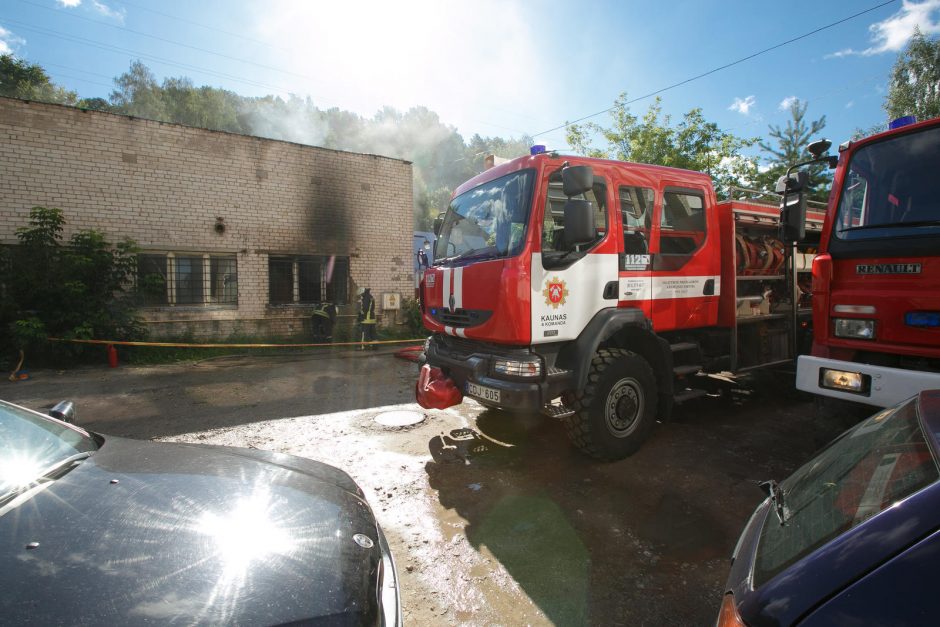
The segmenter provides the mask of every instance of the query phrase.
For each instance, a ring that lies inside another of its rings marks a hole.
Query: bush
[[[125,240],[112,246],[99,231],[87,230],[76,232],[66,244],[61,243],[65,219],[58,208],[33,207],[30,212],[29,224],[16,232],[20,244],[4,251],[0,264],[0,287],[3,304],[0,308],[0,349],[6,354],[19,349],[46,356],[65,353],[76,357],[86,349],[81,345],[50,346],[45,338],[134,340],[146,337],[145,327],[138,317],[129,292],[136,270],[137,249],[133,241]]]

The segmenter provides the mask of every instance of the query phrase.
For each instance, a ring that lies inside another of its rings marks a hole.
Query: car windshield
[[[480,185],[454,198],[447,210],[435,250],[435,265],[457,259],[509,257],[519,253],[522,248],[532,195],[533,170],[523,170]]]
[[[916,402],[912,400],[899,407],[881,411],[847,432],[811,461],[802,467],[782,483],[785,524],[781,525],[773,515],[768,517],[762,530],[754,567],[754,584],[759,586],[793,563],[830,540],[937,480],[940,473],[918,421]]]
[[[834,228],[834,237],[840,240],[866,240],[900,237],[937,237],[940,233],[940,176],[940,126],[918,132],[906,134],[864,146],[853,155],[842,185],[838,214]]]
[[[0,499],[36,482],[61,463],[78,454],[93,452],[99,446],[87,432],[41,416],[0,401]]]

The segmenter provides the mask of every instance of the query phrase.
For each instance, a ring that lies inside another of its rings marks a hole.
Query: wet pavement
[[[37,409],[67,397],[77,402],[79,424],[101,432],[134,437],[255,447],[314,458],[343,468],[361,485],[389,539],[400,572],[405,619],[409,624],[551,624],[708,625],[714,622],[732,548],[748,516],[762,498],[757,481],[785,476],[848,425],[847,418],[816,419],[812,404],[796,395],[786,377],[768,376],[741,386],[710,380],[717,395],[680,406],[673,420],[659,426],[637,455],[608,465],[585,458],[568,444],[561,423],[547,418],[486,410],[472,401],[444,411],[426,411],[411,402],[417,367],[386,354],[342,354],[229,358],[159,367],[34,372],[34,380],[2,386],[0,397]]]

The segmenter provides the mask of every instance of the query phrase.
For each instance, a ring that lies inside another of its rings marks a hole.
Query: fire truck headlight
[[[836,318],[834,321],[834,333],[836,337],[871,340],[875,338],[875,320]]]
[[[871,376],[860,373],[836,370],[821,367],[820,372],[819,383],[820,387],[845,392],[849,392],[859,394],[868,394],[871,386]]]
[[[538,361],[523,361],[501,360],[496,360],[493,366],[494,372],[498,374],[508,375],[522,377],[537,377],[541,375],[541,363]]]

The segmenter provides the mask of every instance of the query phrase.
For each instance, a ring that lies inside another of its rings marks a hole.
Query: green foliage
[[[915,32],[905,50],[900,53],[893,68],[887,96],[883,105],[889,119],[915,114],[918,120],[925,120],[940,116],[940,38],[928,39],[915,27]]]
[[[812,141],[822,138],[820,134],[826,125],[826,116],[807,123],[805,116],[809,104],[795,99],[789,107],[790,118],[784,128],[773,125],[769,125],[769,137],[775,141],[776,145],[764,140],[759,143],[762,150],[769,155],[770,167],[757,177],[758,189],[773,191],[777,181],[791,165],[813,159],[812,155],[808,152],[807,147]],[[810,175],[810,200],[825,202],[828,198],[831,181],[831,175],[825,164],[817,164],[806,168]]]
[[[136,270],[136,246],[129,239],[112,246],[101,233],[91,230],[77,231],[64,246],[62,240],[65,220],[61,211],[55,208],[35,207],[30,212],[29,225],[16,230],[19,245],[7,250],[0,268],[0,283],[3,287],[4,304],[0,311],[0,345],[4,349],[19,348],[44,351],[48,335],[69,339],[139,339],[146,334],[127,292]],[[80,348],[73,348],[71,352],[81,352]]]
[[[65,89],[52,83],[48,75],[42,67],[17,58],[10,54],[2,54],[0,58],[0,96],[45,102],[72,105],[76,103],[77,97],[76,93]]]
[[[657,98],[641,119],[632,114],[626,104],[626,94],[621,94],[610,114],[613,125],[606,127],[593,123],[568,125],[565,138],[575,151],[588,156],[681,168],[708,173],[712,178],[720,196],[728,196],[731,187],[753,180],[757,172],[756,159],[743,155],[742,151],[757,143],[757,138],[741,138],[720,129],[717,125],[705,119],[700,108],[693,109],[686,113],[678,124],[672,125],[671,116],[662,114],[661,99]],[[597,148],[592,145],[592,139],[599,135],[606,143],[606,147]]]
[[[416,338],[426,336],[428,333],[423,326],[420,302],[416,299],[404,298],[402,301],[402,310],[404,317],[405,326],[409,334],[409,338]]]

